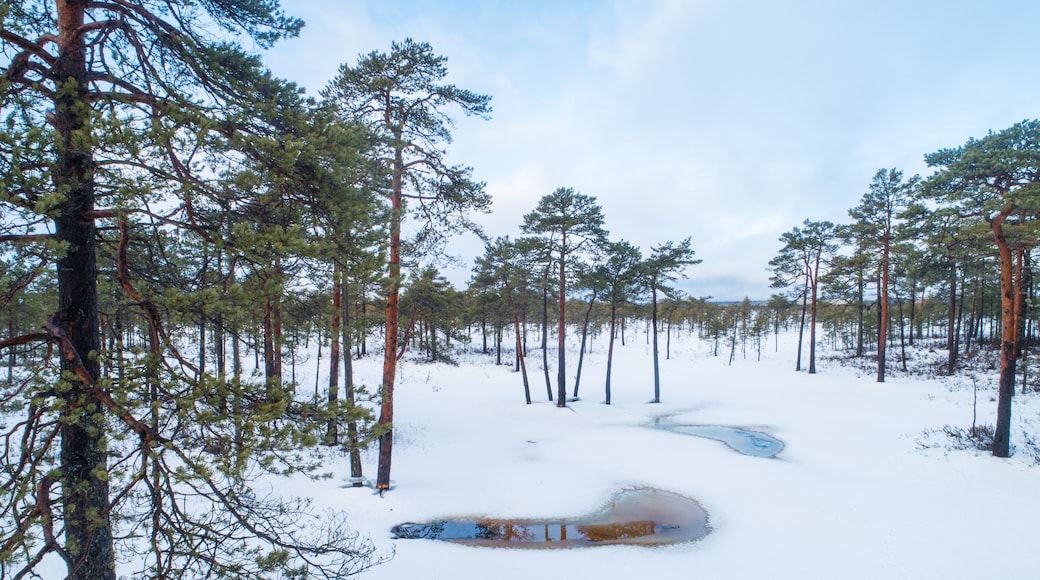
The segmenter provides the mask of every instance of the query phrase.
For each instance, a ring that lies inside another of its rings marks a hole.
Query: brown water
[[[397,538],[408,539],[414,538],[433,539],[478,546],[527,548],[566,548],[587,546],[624,544],[649,546],[671,544],[698,540],[710,532],[707,514],[695,500],[669,492],[648,488],[621,491],[600,511],[584,518],[551,520],[478,518],[474,519],[450,519],[424,523],[406,523],[394,527],[392,531]]]

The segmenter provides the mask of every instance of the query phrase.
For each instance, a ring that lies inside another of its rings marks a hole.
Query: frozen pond
[[[707,514],[695,500],[676,494],[656,489],[642,488],[620,492],[602,511],[582,518],[549,520],[476,518],[470,519],[448,519],[425,523],[405,523],[394,527],[391,532],[399,539],[434,539],[477,546],[530,548],[567,548],[588,546],[621,544],[638,545],[662,545],[698,540],[710,532]]]
[[[652,424],[652,428],[716,440],[724,443],[737,452],[750,456],[770,458],[776,456],[784,447],[784,442],[764,433],[739,428],[713,425],[690,425],[674,424],[657,420]]]

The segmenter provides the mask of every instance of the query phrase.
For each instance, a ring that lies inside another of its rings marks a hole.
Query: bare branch
[[[42,242],[50,239],[54,239],[54,234],[24,234],[22,235],[10,234],[8,235],[0,235],[0,243],[15,242]]]

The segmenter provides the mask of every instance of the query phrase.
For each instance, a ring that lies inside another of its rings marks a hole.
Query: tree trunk
[[[1019,247],[1015,252],[1016,263],[1015,268],[1016,296],[1015,310],[1016,322],[1016,358],[1021,358],[1024,349],[1027,345],[1026,340],[1026,309],[1028,302],[1028,292],[1031,282],[1031,272],[1027,260],[1027,251]]]
[[[59,259],[57,270],[59,301],[56,322],[79,357],[87,374],[95,381],[101,376],[97,354],[101,349],[98,304],[95,228],[94,221],[83,214],[95,209],[94,161],[88,138],[91,106],[87,94],[87,70],[81,29],[87,4],[86,0],[57,0],[57,14],[59,31],[57,60],[54,65],[54,78],[66,82],[55,94],[54,124],[57,134],[56,155],[52,175],[55,190],[66,194],[55,221],[56,239],[68,245],[69,250]],[[63,395],[65,402],[60,418],[62,510],[65,521],[65,544],[70,556],[68,572],[70,580],[115,580],[114,544],[109,511],[108,461],[105,446],[108,425],[89,385],[72,379]],[[63,357],[62,368],[67,377],[73,369],[72,363]],[[47,505],[51,498],[39,498],[40,505]]]
[[[204,307],[200,307],[198,333],[199,333],[198,346],[198,365],[197,380],[202,380],[205,373],[206,363],[206,324]]]
[[[819,256],[817,256],[813,270],[811,288],[811,304],[810,327],[809,363],[808,374],[816,374],[816,327],[818,299]]]
[[[482,353],[486,355],[489,352],[488,347],[487,324],[486,318],[482,318],[481,322],[482,344]]]
[[[503,339],[502,337],[503,329],[501,324],[496,323],[495,328],[495,335],[496,357],[496,365],[502,365],[502,343]]]
[[[865,278],[863,261],[858,259],[857,276],[858,302],[857,307],[858,314],[857,327],[856,357],[864,357],[865,312],[865,306],[864,302],[865,294]]]
[[[973,280],[972,291],[972,299],[969,311],[967,330],[964,337],[966,346],[965,350],[968,354],[972,349],[972,342],[977,336],[981,341],[982,337],[982,321],[984,314],[984,303],[982,293],[983,288],[978,279]],[[962,289],[959,308],[957,315],[956,341],[961,338],[961,322],[963,318],[964,302],[964,291]],[[960,343],[955,342],[955,348]]]
[[[908,342],[910,346],[914,346],[915,334],[916,312],[916,303],[917,299],[916,290],[916,283],[910,283],[910,301],[908,327],[909,328],[908,337]]]
[[[575,383],[573,392],[573,396],[576,400],[578,397],[581,374],[587,338],[588,329],[590,317],[594,302],[598,293],[594,290],[588,304],[583,323],[581,341],[581,345],[577,367]]]
[[[731,344],[731,350],[728,363],[728,366],[731,366],[735,358],[735,353],[737,340],[737,336],[738,316],[734,315],[730,340]]]
[[[224,382],[226,374],[226,333],[223,308],[219,308],[214,317],[214,355],[216,366],[216,372],[221,381]],[[227,280],[223,271],[223,250],[218,250],[217,257],[217,275],[221,278]],[[225,284],[225,293],[227,288]]]
[[[606,399],[605,402],[607,405],[611,404],[611,384],[612,358],[616,329],[616,306],[613,302],[611,305],[610,333],[608,345],[606,368],[605,395]]]
[[[347,423],[347,433],[351,471],[351,476],[354,487],[360,487],[364,484],[360,444],[357,421],[355,417],[356,401],[356,395],[353,377],[352,359],[350,355],[351,349],[352,325],[350,315],[349,285],[345,279],[341,284],[342,295],[341,300],[343,311],[342,338],[342,348],[344,368],[344,380],[346,411],[349,416]]]
[[[515,342],[517,357],[517,363],[521,370],[524,388],[525,400],[528,405],[532,403],[530,389],[522,345],[521,336],[521,325],[518,310],[512,296],[512,290],[507,283],[506,288],[509,305],[513,315],[515,338]]]
[[[328,386],[328,420],[325,438],[325,445],[338,445],[338,426],[339,412],[338,399],[341,322],[342,301],[341,271],[337,263],[333,269],[332,304],[331,329],[329,333],[330,341],[330,374]]]
[[[877,382],[885,382],[885,376],[889,320],[890,316],[889,309],[889,238],[887,230],[883,237],[883,248],[879,289],[879,299],[880,303],[879,312],[880,318],[879,325]]]
[[[666,331],[666,360],[670,360],[671,326],[671,313],[669,319],[665,321]]]
[[[1025,257],[1025,266],[1021,283],[1022,291],[1028,293],[1023,298],[1023,306],[1020,312],[1020,316],[1026,321],[1024,325],[1024,335],[1020,340],[1021,352],[1020,356],[1022,365],[1022,394],[1026,394],[1028,385],[1028,371],[1027,364],[1029,348],[1032,342],[1033,328],[1033,318],[1029,316],[1028,306],[1034,304],[1035,297],[1034,280],[1032,275],[1030,250],[1027,250]]]
[[[660,403],[660,382],[659,359],[658,343],[657,328],[658,324],[657,315],[658,311],[657,298],[657,289],[656,284],[651,287],[652,303],[652,321],[653,343],[652,349],[653,357],[654,381],[654,396],[653,403]]]
[[[799,330],[796,363],[796,372],[801,371],[801,364],[803,347],[804,339],[803,341],[806,320],[809,289],[809,282],[808,271],[806,274],[805,284],[803,288],[803,302],[801,312]]]
[[[957,363],[957,346],[956,341],[957,331],[955,327],[957,287],[957,276],[956,267],[951,257],[950,262],[949,291],[948,303],[947,340],[948,357],[947,362],[947,372],[951,377],[955,371]]]
[[[13,370],[17,363],[16,349],[12,348],[9,351],[8,360],[7,377],[7,381],[9,384],[13,384]],[[8,331],[9,333],[8,338],[13,338],[18,335],[13,316],[8,319]]]
[[[548,287],[543,287],[542,332],[542,336],[541,345],[544,374],[548,400],[553,402],[553,394],[548,366],[547,343],[548,339],[547,335],[548,315]]]
[[[427,325],[429,327],[430,359],[432,363],[438,360],[436,325],[431,319]],[[502,342],[500,338],[498,342]]]
[[[557,383],[558,393],[557,406],[562,408],[566,406],[565,336],[566,332],[566,287],[565,268],[566,246],[566,232],[561,232],[561,251],[559,269],[560,282],[559,295],[558,346],[558,360]]]
[[[281,307],[281,293],[270,292],[265,301],[264,340],[265,372],[268,388],[280,390],[282,386],[282,358],[281,354],[282,340]]]
[[[379,448],[377,472],[377,489],[381,492],[390,489],[390,482],[393,436],[392,427],[394,406],[393,399],[398,357],[399,298],[401,275],[401,232],[403,208],[403,151],[399,145],[395,152],[391,193],[390,240],[385,321],[385,341],[380,413],[376,424],[386,431],[379,437]]]
[[[1010,438],[1011,416],[1015,379],[1017,328],[1016,290],[1014,275],[1014,259],[1003,230],[1003,222],[1006,216],[1001,215],[991,221],[991,226],[999,253],[1000,259],[1002,328],[999,383],[998,390],[998,404],[992,451],[993,455],[999,457],[1010,457]]]
[[[904,372],[908,372],[907,363],[905,325],[903,314],[903,301],[901,297],[897,295],[899,318],[900,341],[901,351],[901,365]],[[911,325],[911,337],[912,335],[912,323]]]

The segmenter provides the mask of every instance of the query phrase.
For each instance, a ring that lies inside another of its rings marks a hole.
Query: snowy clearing
[[[969,379],[890,378],[886,384],[829,360],[820,360],[816,376],[794,371],[794,340],[781,338],[779,353],[770,344],[758,362],[750,348],[746,358],[711,357],[705,344],[692,338],[673,339],[670,361],[661,356],[661,404],[654,404],[651,349],[640,334],[615,350],[612,406],[602,405],[605,347],[601,340],[585,358],[580,400],[562,409],[547,401],[538,355],[528,356],[535,405],[524,405],[520,375],[482,355],[465,355],[462,366],[405,362],[398,376],[393,489],[381,498],[370,488],[348,488],[346,460],[330,464],[332,480],[291,486],[291,492],[313,495],[318,503],[348,511],[353,527],[395,557],[363,575],[363,579],[484,579],[661,577],[748,578],[910,578],[1035,577],[1034,534],[1040,515],[1040,468],[1023,439],[1039,431],[1037,394],[1015,397],[1013,443],[1019,448],[1011,459],[997,459],[982,451],[952,449],[935,430],[972,427],[973,393]],[[647,486],[694,498],[708,511],[711,534],[697,542],[661,547],[615,546],[560,550],[526,550],[464,546],[433,540],[393,539],[390,530],[396,524],[462,517],[570,519],[598,511],[619,490]],[[745,456],[714,440],[649,428],[662,416],[674,423],[732,426],[763,432],[784,441],[785,447],[775,458]],[[979,423],[993,422],[996,395],[989,383],[978,395]],[[355,366],[359,381],[376,385],[379,360],[372,356]],[[366,476],[374,473],[374,452],[366,458]],[[577,355],[567,359],[570,376],[577,365]]]

